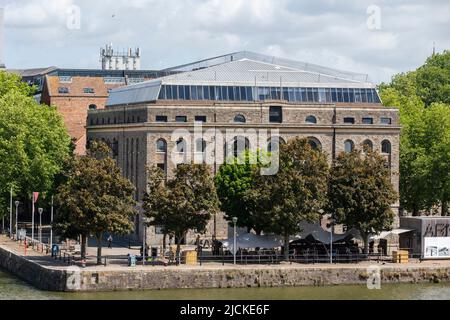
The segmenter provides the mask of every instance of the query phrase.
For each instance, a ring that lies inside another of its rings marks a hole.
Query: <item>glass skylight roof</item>
[[[301,102],[346,102],[379,103],[380,99],[375,89],[375,85],[369,82],[367,75],[341,71],[310,64],[245,52],[240,52],[163,70],[167,72],[178,72],[168,76],[138,84],[111,90],[108,106],[135,103],[153,102],[159,99],[166,100],[206,100],[229,101],[260,101],[275,98],[281,100]]]

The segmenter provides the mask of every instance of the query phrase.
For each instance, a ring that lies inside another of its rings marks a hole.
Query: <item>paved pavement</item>
[[[341,268],[364,269],[372,265],[377,265],[381,267],[397,267],[401,268],[424,267],[450,267],[450,260],[436,261],[422,261],[414,260],[407,264],[400,265],[391,263],[363,262],[356,264],[297,264],[283,263],[276,265],[239,265],[235,266],[231,264],[211,263],[204,263],[203,265],[189,266],[184,265],[176,266],[153,266],[149,261],[145,267],[139,261],[136,267],[128,267],[124,258],[129,253],[139,255],[139,248],[131,249],[121,247],[103,248],[103,255],[108,257],[108,262],[107,266],[98,266],[95,264],[96,260],[96,247],[88,247],[88,254],[89,261],[86,270],[113,271],[134,270],[139,271],[144,270],[148,271],[153,270],[176,270],[183,271],[206,270],[214,270],[221,269],[225,270],[240,269],[288,269],[292,268],[311,269],[332,269]],[[52,269],[63,269],[68,267],[68,263],[53,258],[49,255],[31,250],[31,248],[27,250],[26,258],[32,261]],[[0,234],[0,246],[7,249],[20,256],[25,256],[24,246]]]

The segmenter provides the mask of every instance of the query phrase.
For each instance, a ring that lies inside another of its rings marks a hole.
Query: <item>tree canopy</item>
[[[262,166],[260,159],[261,150],[255,153],[247,150],[233,160],[221,165],[215,178],[215,182],[220,203],[220,208],[225,214],[226,220],[231,222],[234,217],[238,217],[237,226],[245,228],[249,231],[253,229],[258,233],[262,232],[261,218],[253,211],[254,205],[252,201],[248,202],[249,198],[245,197],[247,191],[249,191],[255,184],[255,179],[254,171],[258,171]]]
[[[219,203],[210,166],[203,164],[180,164],[175,171],[174,177],[166,182],[162,172],[159,168],[151,167],[148,170],[148,191],[144,197],[143,204],[144,213],[151,220],[150,225],[159,226],[163,228],[165,233],[175,235],[177,243],[177,262],[179,258],[180,246],[188,231],[193,230],[202,234],[211,218],[211,213],[218,211]]]
[[[121,171],[109,154],[109,148],[102,142],[93,142],[86,156],[75,156],[70,160],[65,173],[66,181],[58,187],[56,200],[58,207],[55,226],[62,232],[74,232],[80,234],[85,238],[91,234],[95,236],[98,242],[97,262],[101,264],[101,245],[102,237],[105,232],[123,235],[127,234],[133,230],[133,224],[130,219],[138,213],[135,207],[136,203],[133,198],[134,186],[130,181],[123,177]],[[82,246],[86,245],[83,239]]]
[[[5,201],[8,197],[10,188],[13,187],[15,196],[24,200],[31,199],[31,192],[36,191],[41,192],[44,196],[54,187],[54,178],[60,171],[65,159],[70,155],[71,147],[71,141],[62,118],[55,108],[38,104],[31,96],[35,90],[26,84],[21,82],[18,76],[0,70],[0,170],[2,174],[0,178],[0,216],[7,206]]]
[[[441,54],[436,54],[427,59],[426,63],[415,71],[395,75],[390,84],[381,84],[380,93],[385,106],[398,107],[400,111],[400,120],[402,127],[400,150],[400,198],[402,207],[415,215],[419,215],[421,211],[431,211],[440,205],[442,215],[448,214],[448,205],[450,190],[449,174],[450,168],[450,51],[445,51]]]
[[[284,236],[284,246],[285,258],[288,259],[289,249],[289,237],[301,231],[300,221],[312,222],[318,222],[321,218],[320,210],[325,207],[327,190],[327,180],[329,168],[325,154],[318,150],[313,150],[306,139],[296,138],[280,146],[279,161],[279,172],[274,175],[263,176],[259,171],[253,171],[255,184],[253,188],[249,189],[246,195],[247,201],[254,204],[254,212],[258,214],[257,218],[263,222],[265,233],[272,233]]]
[[[391,176],[387,161],[383,157],[376,153],[369,150],[363,152],[356,150],[350,153],[343,153],[338,156],[332,169],[329,180],[328,195],[327,212],[333,215],[335,223],[345,225],[349,228],[356,228],[360,232],[365,244],[366,254],[368,246],[368,236],[372,234],[377,234],[382,231],[391,229],[393,224],[395,215],[391,208],[397,199],[397,195],[391,183]]]

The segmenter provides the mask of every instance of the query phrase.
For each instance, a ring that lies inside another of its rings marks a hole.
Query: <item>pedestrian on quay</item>
[[[108,248],[112,248],[112,242],[113,240],[112,235],[109,235],[108,240],[107,238],[108,244]]]

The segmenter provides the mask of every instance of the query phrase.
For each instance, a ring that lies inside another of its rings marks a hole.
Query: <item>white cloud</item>
[[[98,56],[99,47],[110,42],[120,49],[130,46],[141,46],[143,53],[142,66],[146,68],[162,68],[239,50],[248,50],[311,62],[337,68],[367,73],[376,81],[387,81],[393,73],[413,69],[422,63],[431,52],[434,41],[439,49],[450,48],[448,33],[450,25],[450,5],[448,1],[440,0],[426,3],[416,0],[369,0],[365,1],[355,0],[344,1],[328,0],[304,1],[294,0],[63,0],[0,0],[0,6],[6,6],[6,43],[5,58],[7,66],[17,68],[56,65],[63,67],[75,67],[92,68],[99,67]],[[81,9],[81,30],[68,30],[66,26],[66,8],[77,4]],[[368,30],[366,23],[368,16],[366,10],[371,3],[381,7],[381,30]]]

